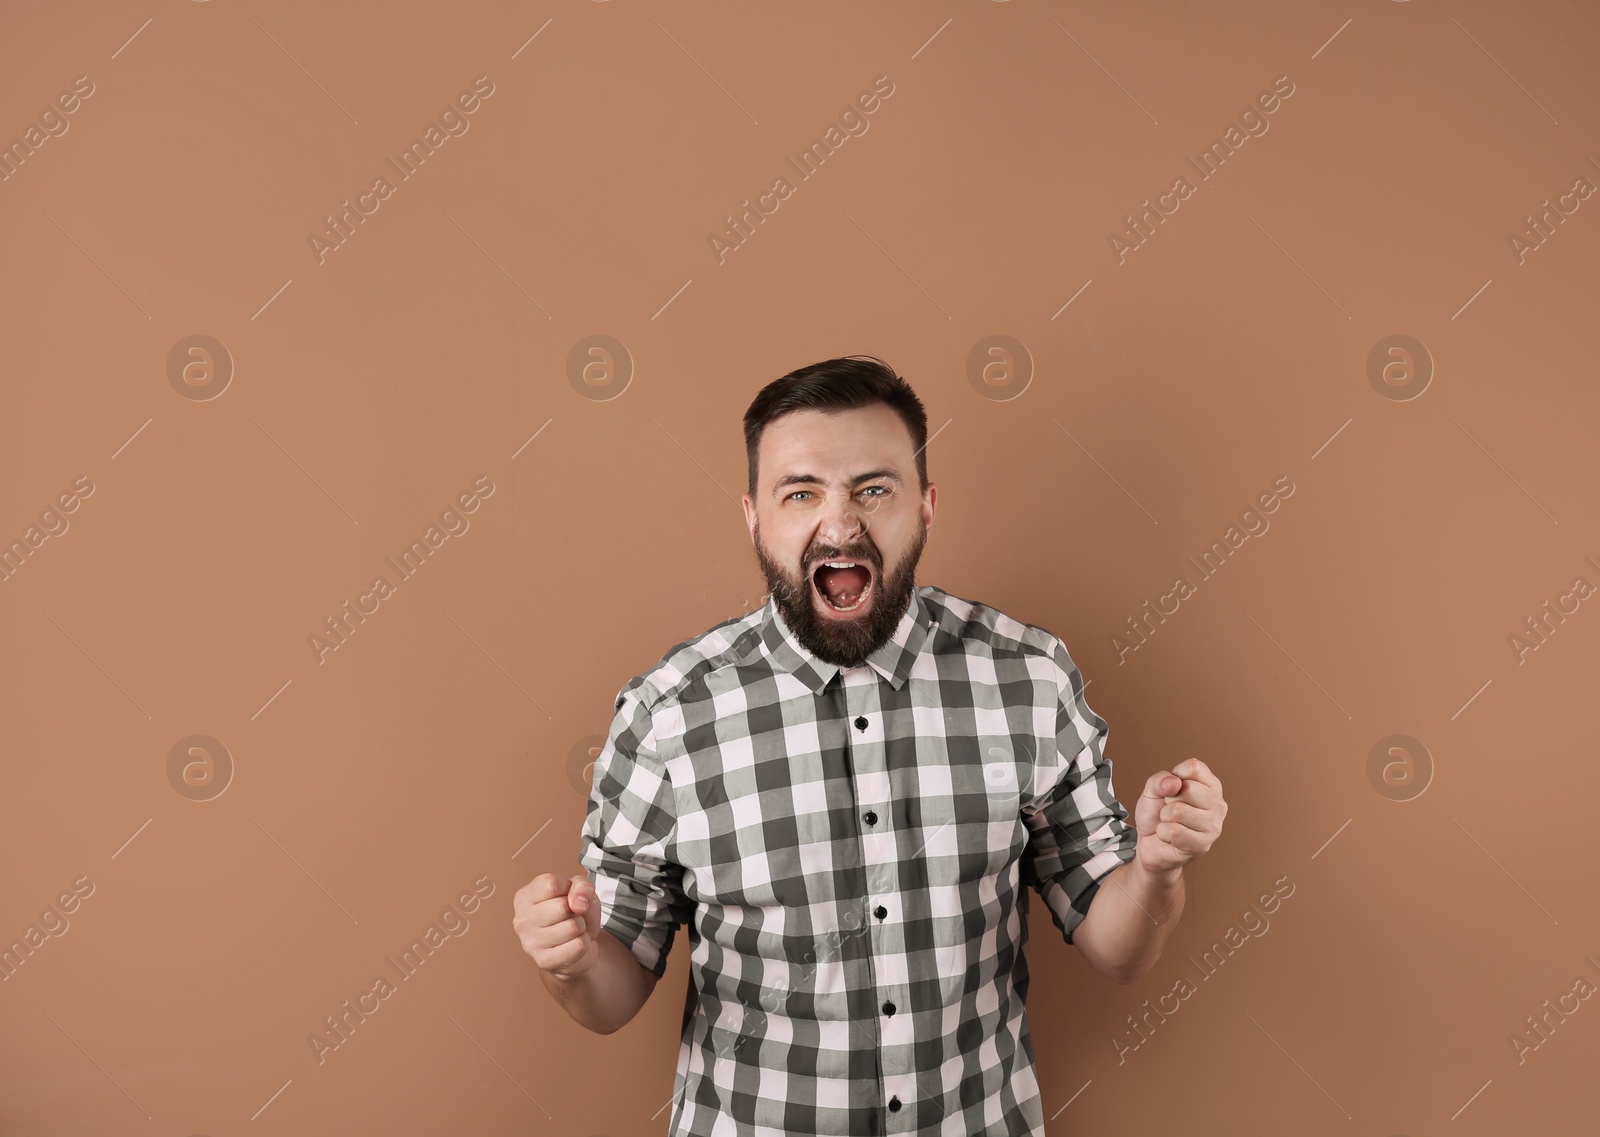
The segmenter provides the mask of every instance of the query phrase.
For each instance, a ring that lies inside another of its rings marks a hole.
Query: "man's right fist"
[[[588,972],[599,960],[600,906],[594,886],[585,872],[564,880],[552,873],[543,873],[515,893],[513,925],[525,950],[541,969],[563,978],[570,978]]]

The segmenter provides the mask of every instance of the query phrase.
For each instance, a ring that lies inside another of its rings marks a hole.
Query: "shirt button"
[[[881,920],[885,918],[887,914],[887,909],[881,905],[875,909],[874,914],[877,918]]]
[[[892,1001],[888,1001],[883,1006],[883,1010],[886,1015],[893,1015],[895,1012],[895,1006]]]
[[[864,816],[865,821],[870,825],[876,823],[877,817],[875,811],[869,810]]]
[[[858,716],[855,720],[855,725],[859,731],[865,731],[869,725],[867,719],[863,716]]]
[[[891,1098],[888,1107],[891,1111],[898,1111],[901,1107],[901,1103],[897,1096]]]

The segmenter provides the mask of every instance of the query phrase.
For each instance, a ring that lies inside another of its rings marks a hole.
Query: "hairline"
[[[831,416],[879,405],[892,412],[909,441],[914,441],[912,429],[896,408],[881,398],[857,407],[835,408],[799,407],[788,410],[762,424],[755,445],[758,471],[761,454],[761,447],[769,428],[794,414],[807,411]],[[881,467],[855,476],[851,484],[857,484],[877,476],[892,477],[903,489],[905,481],[896,468]],[[789,474],[773,486],[773,494],[786,485],[804,482],[821,485],[826,484],[823,480],[810,475]],[[913,452],[912,467],[917,473],[919,492],[925,492],[931,482],[923,479],[918,462],[918,452]],[[759,480],[750,495],[754,499],[759,499]]]

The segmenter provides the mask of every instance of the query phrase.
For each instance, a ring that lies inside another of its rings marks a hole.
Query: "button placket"
[[[881,1067],[887,1108],[895,1112],[915,1100],[916,1082],[911,1070],[915,1036],[907,996],[909,979],[901,949],[901,928],[893,927],[902,917],[899,891],[900,833],[895,829],[892,788],[886,766],[884,717],[880,701],[884,689],[877,673],[868,668],[846,672],[843,680],[849,716],[847,734],[861,820],[862,866],[866,889],[869,949],[872,953]],[[908,1113],[899,1114],[902,1125]]]
[[[886,921],[898,907],[897,890],[898,839],[890,823],[890,785],[884,757],[883,717],[878,703],[879,677],[870,666],[849,669],[841,673],[850,719],[849,742],[857,800],[862,810],[862,865],[867,891],[867,903],[876,923]]]

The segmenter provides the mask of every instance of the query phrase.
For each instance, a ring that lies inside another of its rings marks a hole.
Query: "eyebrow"
[[[803,484],[823,485],[825,481],[813,474],[803,473],[795,473],[784,476],[777,481],[773,490],[774,496],[790,485]],[[902,484],[902,478],[893,468],[880,468],[854,476],[851,485],[858,485],[864,482],[879,479],[889,479],[897,485]]]

